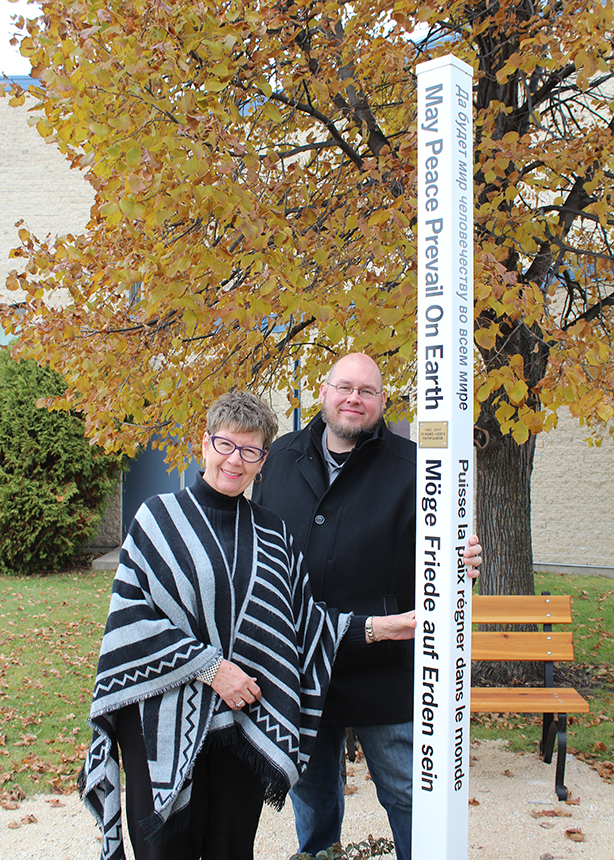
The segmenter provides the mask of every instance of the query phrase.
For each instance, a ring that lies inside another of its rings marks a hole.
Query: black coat
[[[254,486],[253,500],[277,512],[286,522],[304,554],[315,599],[342,610],[355,612],[360,625],[359,635],[347,634],[339,650],[324,711],[324,722],[350,726],[386,724],[411,720],[413,713],[413,642],[364,643],[364,616],[401,612],[415,607],[415,498],[416,444],[391,433],[382,420],[372,433],[362,433],[335,481],[330,485],[321,447],[324,424],[319,414],[303,430],[285,435],[274,443],[262,470],[262,481]]]

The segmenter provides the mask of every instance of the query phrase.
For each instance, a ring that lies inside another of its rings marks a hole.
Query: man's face
[[[336,364],[328,381],[321,386],[320,395],[322,416],[329,429],[342,440],[355,443],[361,431],[370,431],[375,427],[382,416],[385,403],[385,394],[382,390],[381,376],[376,364],[365,356],[356,357],[348,356]],[[333,385],[352,388],[351,393],[340,394]],[[381,392],[372,397],[362,396],[357,389],[373,392]]]

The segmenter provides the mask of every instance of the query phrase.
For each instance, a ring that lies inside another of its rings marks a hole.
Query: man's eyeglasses
[[[241,458],[244,462],[254,463],[258,462],[264,458],[266,451],[260,448],[253,446],[239,446],[230,440],[220,436],[213,435],[209,438],[216,452],[224,456],[229,456],[237,449]]]
[[[367,388],[358,388],[345,385],[337,385],[327,382],[326,384],[336,389],[337,392],[342,396],[346,397],[350,395],[356,390],[361,398],[368,399],[373,398],[382,393],[384,389],[377,391]]]

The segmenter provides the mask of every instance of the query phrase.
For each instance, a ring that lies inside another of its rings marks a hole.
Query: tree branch
[[[271,99],[291,107],[295,108],[321,122],[338,145],[360,171],[363,167],[363,160],[359,154],[346,142],[332,120],[320,111],[309,104],[287,96],[279,92],[272,92]]]

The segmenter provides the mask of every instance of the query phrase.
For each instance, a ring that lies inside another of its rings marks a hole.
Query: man
[[[252,498],[284,518],[306,558],[314,599],[356,614],[337,654],[318,738],[307,769],[291,793],[300,850],[314,855],[339,841],[344,809],[343,775],[345,727],[352,726],[361,744],[378,796],[389,817],[398,860],[409,860],[411,852],[412,746],[413,730],[413,641],[383,642],[372,617],[408,611],[414,608],[415,574],[415,504],[416,444],[391,433],[382,419],[386,399],[379,367],[365,354],[350,354],[336,362],[320,391],[321,412],[303,430],[285,435],[273,444]],[[475,536],[465,554],[469,567],[481,564],[481,549]]]

